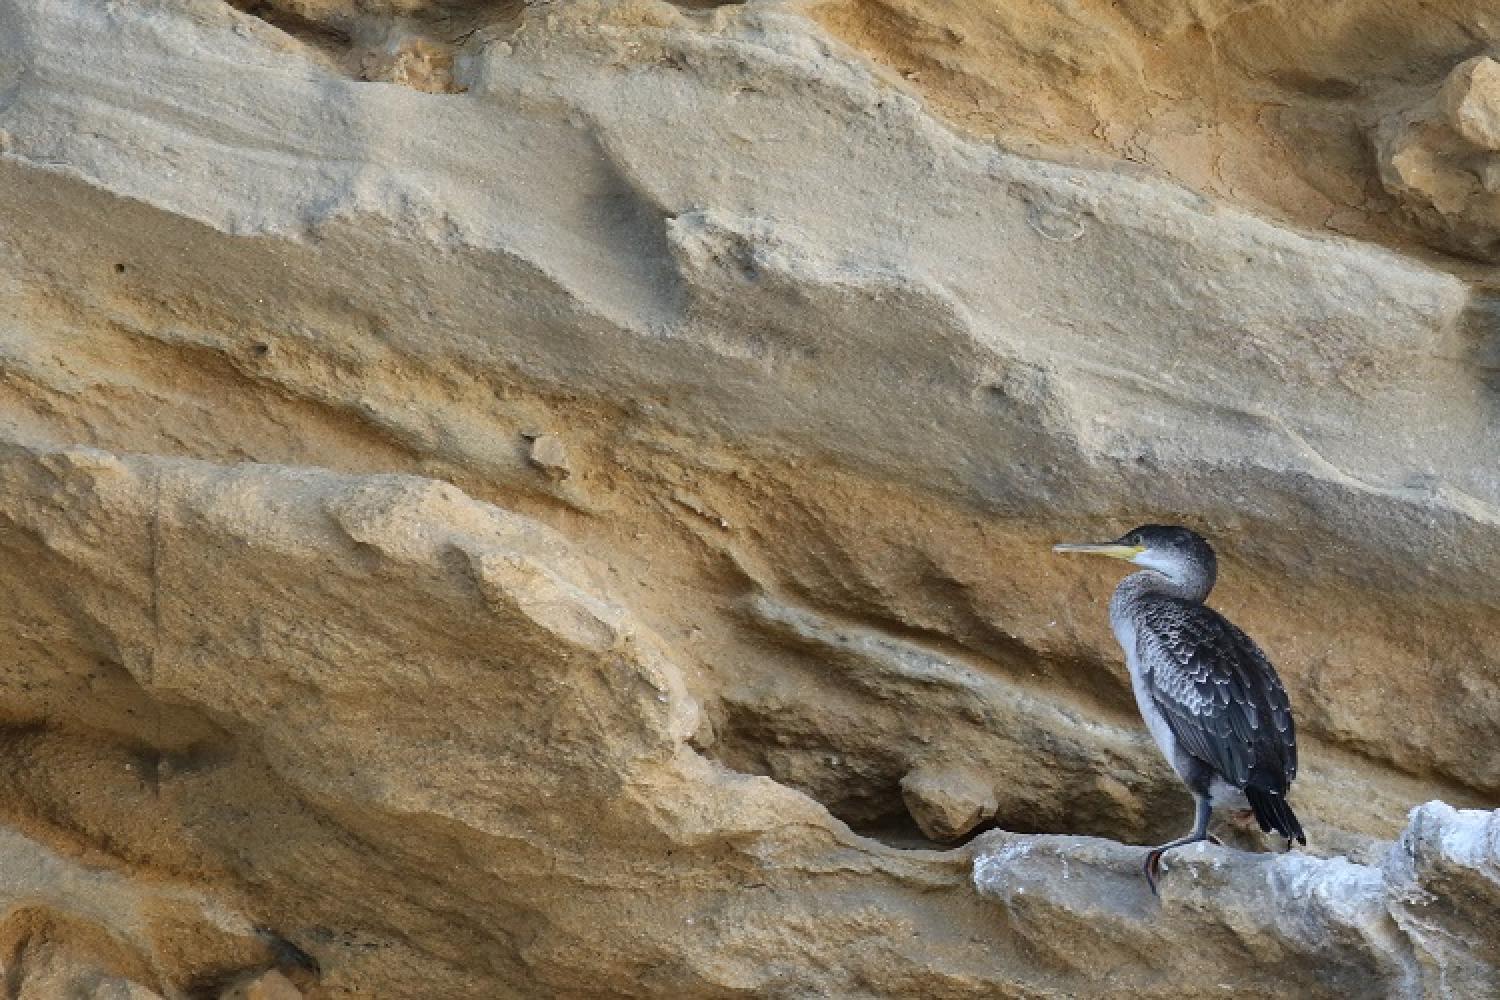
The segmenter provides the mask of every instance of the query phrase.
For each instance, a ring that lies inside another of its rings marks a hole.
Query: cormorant
[[[1295,728],[1286,691],[1270,662],[1253,641],[1223,616],[1203,604],[1215,582],[1218,564],[1212,548],[1201,535],[1180,526],[1143,525],[1106,544],[1056,544],[1053,551],[1091,553],[1122,559],[1144,568],[1126,577],[1114,591],[1109,610],[1114,633],[1125,654],[1136,701],[1152,737],[1196,800],[1195,823],[1191,833],[1150,850],[1143,869],[1154,894],[1162,854],[1172,848],[1206,840],[1218,842],[1206,832],[1212,810],[1218,805],[1251,810],[1263,832],[1273,831],[1305,845],[1305,834],[1286,797],[1297,768]]]

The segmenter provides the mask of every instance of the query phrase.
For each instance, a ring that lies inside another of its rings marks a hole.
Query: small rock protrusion
[[[714,723],[708,712],[702,712],[699,717],[698,722],[688,740],[689,745],[698,752],[706,754],[710,753],[719,740]]]
[[[1381,117],[1372,134],[1376,162],[1383,186],[1401,205],[1403,219],[1425,230],[1436,246],[1489,263],[1500,262],[1500,59],[1482,56],[1463,61],[1425,95],[1412,95],[1412,102]]]
[[[1449,74],[1442,88],[1440,100],[1444,113],[1454,130],[1474,145],[1486,150],[1500,151],[1500,62],[1485,55],[1462,62]]]
[[[228,987],[220,996],[220,1000],[302,1000],[305,994],[280,972],[273,969],[250,978],[242,980]]]
[[[393,83],[426,93],[439,94],[459,93],[467,89],[454,81],[455,50],[452,46],[428,37],[393,32],[383,45],[374,46],[359,54],[358,59],[361,75],[365,80]]]
[[[919,768],[907,774],[900,783],[903,799],[909,813],[926,836],[940,842],[958,839],[995,815],[998,809],[998,803],[992,787],[974,772],[960,768],[927,769]]]
[[[555,480],[565,480],[571,476],[572,471],[567,451],[562,441],[554,435],[540,434],[532,439],[529,454],[529,460],[548,477]]]

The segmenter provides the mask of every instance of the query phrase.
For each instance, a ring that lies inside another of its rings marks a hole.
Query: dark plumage
[[[1092,552],[1126,560],[1145,568],[1121,581],[1110,603],[1111,624],[1126,656],[1138,705],[1152,735],[1197,802],[1195,826],[1188,835],[1151,850],[1144,867],[1153,892],[1161,854],[1170,848],[1208,839],[1207,827],[1213,806],[1230,804],[1249,808],[1263,830],[1306,844],[1305,834],[1286,797],[1297,770],[1295,727],[1287,694],[1268,658],[1246,634],[1203,602],[1216,580],[1217,561],[1207,541],[1187,528],[1147,524],[1110,543],[1055,546],[1056,551]]]
[[[1295,728],[1287,695],[1271,663],[1248,636],[1213,609],[1175,597],[1150,595],[1141,598],[1137,630],[1138,658],[1151,666],[1150,689],[1154,701],[1181,747],[1229,785],[1243,790],[1263,832],[1273,830],[1305,844],[1304,832],[1284,798],[1298,767]]]

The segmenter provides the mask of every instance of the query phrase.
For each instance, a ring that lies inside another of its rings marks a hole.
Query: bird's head
[[[1052,551],[1060,553],[1082,553],[1102,555],[1130,562],[1156,572],[1179,584],[1206,578],[1210,586],[1216,575],[1216,558],[1213,550],[1205,538],[1190,529],[1169,525],[1144,525],[1133,529],[1114,541],[1103,543],[1067,543],[1055,545]]]

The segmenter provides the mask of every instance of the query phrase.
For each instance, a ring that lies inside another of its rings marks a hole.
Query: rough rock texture
[[[902,799],[907,811],[925,836],[935,841],[948,841],[958,839],[994,816],[999,807],[990,776],[966,769],[945,770],[917,769],[901,779]]]
[[[1371,152],[1388,118],[1427,96],[1459,62],[1500,47],[1500,4],[1492,0],[1349,0],[1313,5],[1291,0],[1089,0],[995,3],[984,0],[809,0],[809,9],[830,31],[876,59],[892,85],[925,96],[938,114],[978,134],[1001,137],[1054,159],[1117,158],[1292,223],[1402,246],[1424,242],[1493,260],[1493,247],[1455,240],[1403,207],[1407,192],[1389,189],[1386,164]]]
[[[1301,997],[1494,997],[1500,972],[1494,918],[1500,903],[1500,813],[1457,811],[1439,802],[1414,809],[1410,824],[1378,866],[1287,853],[1251,859],[1204,843],[1180,852],[1169,864],[1159,905],[1150,899],[1138,875],[1138,854],[1111,843],[1071,837],[1026,837],[992,832],[975,841],[974,886],[1002,906],[1005,931],[1023,940],[1047,989],[1063,996],[1095,991],[1101,969],[1108,969],[1116,995],[1189,997],[1273,991]],[[1225,955],[1252,955],[1253,961],[1227,968]]]
[[[286,976],[276,970],[269,970],[232,986],[221,995],[221,1000],[300,1000],[304,995]]]
[[[1377,154],[1383,183],[1401,200],[1406,215],[1451,249],[1493,262],[1500,259],[1500,64],[1485,55],[1463,62],[1424,100],[1383,120],[1378,133]]]
[[[1083,996],[1106,968],[1145,995],[1261,996],[1273,978],[1312,996],[1481,996],[1495,981],[1496,838],[1500,727],[1500,330],[1478,209],[1423,215],[1421,183],[1388,180],[1394,114],[1421,151],[1427,120],[1469,144],[1486,131],[1483,5],[1452,5],[1411,37],[1415,6],[1346,4],[1308,17],[1286,5],[1072,4],[1079,39],[998,4],[586,1],[509,3],[0,0],[0,899],[0,965],[33,995],[214,996],[282,980],[309,997]],[[1272,651],[1299,711],[1304,762],[1295,793],[1315,857],[1209,850],[1174,863],[1159,910],[1137,878],[1138,845],[1180,833],[1190,806],[1141,730],[1105,619],[1110,569],[1052,560],[1047,544],[1167,517],[1198,525],[1222,544],[1221,605]],[[1005,89],[1097,107],[1100,120],[1234,135],[1245,165],[1311,195],[1114,162],[1074,124],[1048,134],[1090,159],[994,145],[1034,127]],[[925,61],[911,80],[891,79],[891,39],[903,33]],[[1196,978],[1169,977],[1165,938],[1187,935]],[[1046,44],[982,45],[996,18],[1035,37]],[[950,850],[933,843],[989,824],[1009,832]],[[1123,46],[1119,17],[1162,44]],[[1469,256],[1403,252],[1415,237]],[[1078,72],[1080,52],[1125,75]],[[982,115],[954,113],[971,84]],[[1216,50],[1188,44],[1210,22]]]

